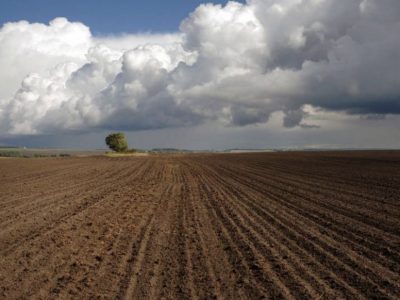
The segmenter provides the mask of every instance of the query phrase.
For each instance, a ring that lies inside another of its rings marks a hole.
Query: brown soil
[[[42,159],[9,159],[0,161],[0,299],[160,299],[250,299],[273,298],[298,299],[366,298],[393,299],[400,297],[400,152],[325,152],[319,153],[209,154],[111,158],[102,157]]]

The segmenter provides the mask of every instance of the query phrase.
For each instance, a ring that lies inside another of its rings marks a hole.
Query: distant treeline
[[[161,153],[174,153],[193,152],[190,150],[182,149],[170,148],[154,148],[150,150],[150,152]]]
[[[55,153],[50,154],[40,153],[31,153],[14,150],[7,150],[7,148],[2,148],[0,151],[0,157],[15,157],[28,158],[35,157],[33,158],[48,157],[70,157],[71,155],[67,153],[59,153],[55,154]]]

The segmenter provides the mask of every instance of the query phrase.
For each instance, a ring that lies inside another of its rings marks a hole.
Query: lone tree
[[[128,144],[126,139],[124,133],[120,132],[116,133],[113,133],[108,135],[105,140],[106,143],[111,150],[118,152],[124,152],[128,150]]]

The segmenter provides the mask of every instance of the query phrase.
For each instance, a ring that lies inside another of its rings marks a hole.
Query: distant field
[[[31,159],[0,159],[0,298],[5,299],[188,299],[338,299],[399,299],[400,292],[400,152],[365,152],[286,152],[276,153],[151,155],[140,157],[86,157]]]
[[[63,156],[81,156],[100,155],[104,154],[107,150],[87,150],[65,149],[46,149],[36,148],[38,149],[32,148],[0,148],[0,157],[40,157]]]

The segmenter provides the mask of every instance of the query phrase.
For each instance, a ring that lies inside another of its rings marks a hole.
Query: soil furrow
[[[56,159],[0,159],[0,299],[399,299],[400,292],[400,151],[381,151],[349,152],[301,152],[226,154],[211,153],[150,155],[139,157],[95,157]]]

